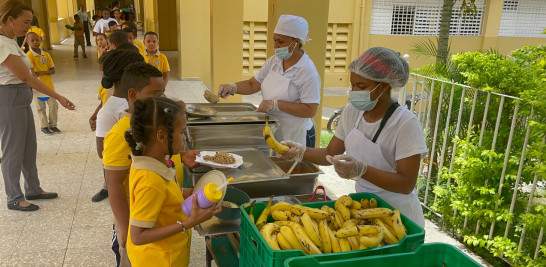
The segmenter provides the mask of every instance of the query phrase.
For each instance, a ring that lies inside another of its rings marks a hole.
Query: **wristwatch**
[[[182,234],[184,231],[185,233],[187,229],[186,228],[183,224],[182,222],[178,221],[176,221],[176,223],[182,226],[182,232],[181,230]]]

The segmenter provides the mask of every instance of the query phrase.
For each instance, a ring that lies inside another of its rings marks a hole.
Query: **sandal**
[[[15,202],[11,203],[8,203],[7,205],[8,209],[22,211],[34,211],[39,209],[39,206],[31,203],[30,204],[29,206],[25,207],[19,205],[19,202]]]

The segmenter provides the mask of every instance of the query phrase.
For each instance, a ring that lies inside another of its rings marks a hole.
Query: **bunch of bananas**
[[[363,199],[359,202],[351,199],[351,197],[344,195],[335,201],[334,209],[325,205],[320,209],[312,208],[299,205],[292,205],[286,202],[280,202],[272,206],[270,201],[256,222],[256,226],[267,243],[273,250],[281,250],[300,249],[306,254],[314,254],[331,253],[367,249],[389,244],[397,244],[406,234],[406,229],[402,223],[399,211],[386,208],[378,208],[376,199]],[[271,223],[266,222],[270,215],[275,221]]]
[[[263,136],[268,146],[278,153],[282,153],[281,154],[285,153],[289,150],[289,146],[284,145],[280,143],[275,139],[274,135],[269,126],[269,118],[267,115],[265,118],[265,125],[263,131]]]

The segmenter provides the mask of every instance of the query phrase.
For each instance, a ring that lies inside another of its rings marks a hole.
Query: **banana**
[[[279,227],[284,226],[290,226],[292,222],[290,221],[275,221],[274,223],[278,225]]]
[[[332,230],[329,227],[328,229],[328,233],[331,244],[332,252],[334,253],[341,252],[341,250],[339,242]]]
[[[338,238],[344,238],[352,236],[355,236],[359,234],[358,227],[354,226],[350,227],[348,227],[342,228],[338,230],[337,231],[335,235]]]
[[[353,200],[352,201],[352,202],[350,206],[350,208],[355,209],[361,209],[362,206],[360,202]]]
[[[359,210],[357,216],[361,219],[377,218],[382,217],[387,217],[392,215],[393,211],[387,208],[371,208],[369,209]]]
[[[293,248],[286,238],[279,232],[276,237],[277,237],[277,241],[279,245],[282,250],[288,250],[293,249]]]
[[[378,234],[380,231],[381,227],[373,225],[360,225],[358,226],[352,225],[347,226],[347,227],[340,229],[336,232],[336,236],[337,238],[346,237],[350,237],[360,235],[371,235]]]
[[[253,202],[250,209],[249,214],[250,219],[253,224],[255,224],[255,219],[253,214],[254,202]]]
[[[266,118],[265,125],[263,131],[263,136],[268,146],[278,153],[283,154],[289,151],[289,146],[284,145],[278,142],[275,138],[268,123],[269,122],[269,118],[267,115]]]
[[[327,212],[325,213],[330,213],[329,209],[331,208],[326,205],[323,205],[321,208],[321,210]]]
[[[397,239],[401,240],[405,235],[406,237],[406,229],[402,222],[399,210],[394,210],[393,213],[394,213],[390,218],[391,223],[392,224],[388,225],[392,227],[397,238]]]
[[[291,226],[297,238],[300,243],[309,253],[310,254],[322,254],[322,253],[313,242],[307,234],[304,229],[300,224],[294,223]]]
[[[300,243],[297,238],[295,233],[294,232],[291,227],[282,225],[284,226],[280,226],[280,233],[289,243],[294,249],[300,249],[305,254],[309,254],[309,251],[304,248]]]
[[[389,244],[395,244],[399,242],[399,241],[396,237],[387,227],[382,221],[381,219],[377,218],[374,219],[374,220],[376,224],[380,226],[382,229],[382,230],[384,237],[383,237],[385,241]]]
[[[352,200],[351,197],[347,196],[348,195],[344,195],[342,196],[335,201],[335,204],[341,203],[345,206],[347,207],[351,205],[352,204]]]
[[[296,215],[292,213],[291,213],[289,217],[289,219],[290,221],[296,223],[300,223],[301,225],[301,216]]]
[[[310,216],[306,213],[304,213],[301,217],[302,224],[305,231],[312,241],[317,247],[320,250],[322,250],[322,243],[320,237],[318,228],[315,225],[313,221]]]
[[[338,238],[339,244],[342,252],[344,252],[351,251],[351,247],[350,243],[347,238]]]
[[[304,212],[309,214],[309,215],[312,219],[319,220],[326,219],[330,214],[327,212],[323,210],[319,209],[304,207]]]
[[[280,250],[279,243],[278,245],[276,234],[279,230],[279,226],[273,223],[267,223],[261,228],[260,232],[270,247],[275,250]]]
[[[341,202],[336,202],[335,205],[335,210],[339,212],[340,212],[343,217],[344,220],[348,220],[352,217],[351,216],[349,209]]]
[[[359,210],[355,209],[351,209],[353,208],[349,209],[350,213],[350,217],[354,219],[359,219],[359,213],[358,215]]]
[[[256,227],[260,230],[266,224],[269,214],[269,210],[271,206],[271,201],[272,203],[273,196],[271,196],[267,206],[266,207],[262,212],[257,221],[256,222]]]
[[[361,236],[359,242],[360,240],[361,245],[363,245],[367,248],[374,248],[380,245],[380,244],[384,237],[383,231],[381,229],[380,232],[378,234],[365,236]]]
[[[343,228],[354,226],[356,226],[357,225],[359,221],[355,219],[348,219],[350,220],[345,221],[342,227]]]
[[[359,250],[360,244],[358,237],[354,236],[353,237],[349,237],[348,236],[347,241],[348,239],[351,247],[351,250]]]
[[[382,230],[383,229],[379,226],[375,225],[357,225],[360,235],[374,235],[379,234]]]
[[[319,223],[319,228],[318,226],[320,238],[322,242],[323,248],[323,252],[326,253],[331,253],[332,251],[332,243],[330,239],[328,226],[326,220],[321,220],[317,223]]]
[[[284,221],[288,220],[288,219],[291,214],[291,212],[289,211],[285,211],[277,210],[272,212],[271,215],[272,216],[274,220],[279,221]]]
[[[370,208],[368,199],[361,199],[361,209],[366,209]]]
[[[369,202],[370,209],[371,208],[377,208],[377,200],[375,198],[371,198]]]
[[[363,250],[368,248],[362,243],[360,243],[359,246],[359,250]]]
[[[293,214],[301,216],[304,212],[305,211],[305,207],[301,205],[295,204],[290,207],[290,210]]]
[[[342,227],[345,221],[342,215],[339,211],[336,211],[335,214],[336,214],[335,217],[339,225],[339,227]]]
[[[289,211],[291,206],[292,206],[291,204],[287,202],[281,202],[283,201],[279,202],[278,202],[271,207],[270,211],[271,215],[274,211]]]

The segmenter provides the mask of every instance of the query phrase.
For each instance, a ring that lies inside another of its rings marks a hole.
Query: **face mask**
[[[377,103],[379,98],[380,98],[383,93],[375,100],[372,101],[370,97],[371,92],[372,92],[378,88],[381,83],[379,83],[375,88],[370,91],[366,90],[362,91],[350,91],[349,94],[349,100],[352,105],[359,110],[364,111],[369,111],[373,109]]]
[[[285,60],[291,57],[295,49],[291,52],[289,51],[289,47],[291,46],[294,41],[287,46],[285,47],[276,48],[275,50],[275,54],[279,59],[284,60]]]

